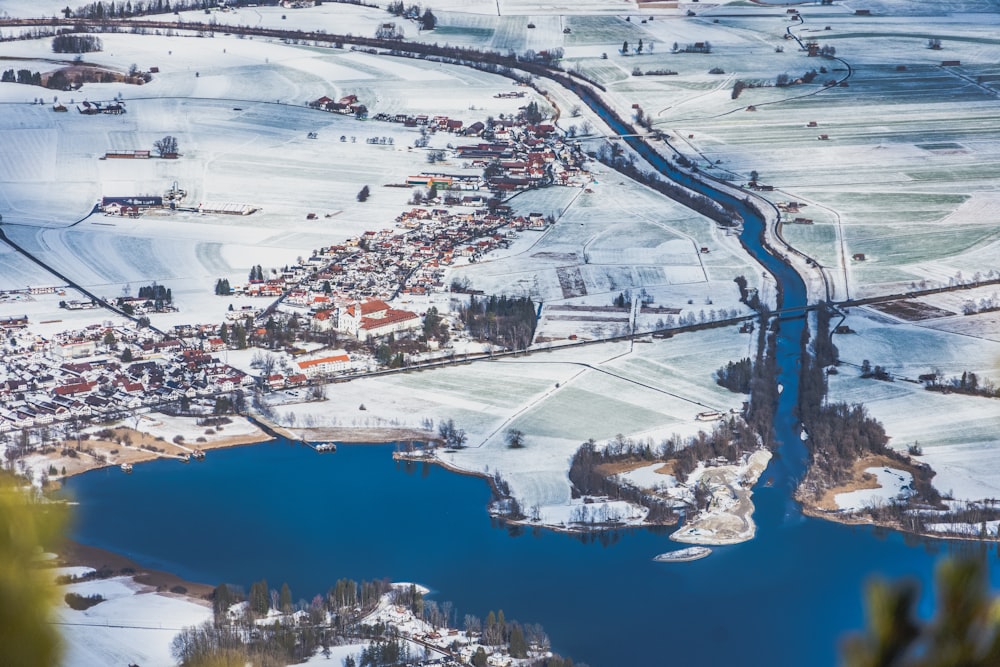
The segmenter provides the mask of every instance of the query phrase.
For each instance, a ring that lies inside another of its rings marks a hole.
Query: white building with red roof
[[[340,353],[329,355],[324,357],[299,361],[296,364],[301,374],[310,379],[321,376],[325,376],[338,372],[346,370],[350,367],[350,359],[346,352],[338,352]]]
[[[372,300],[361,303],[356,302],[341,310],[338,321],[338,329],[363,340],[369,337],[379,337],[400,331],[418,328],[421,324],[420,315],[409,311],[394,309],[381,300]]]

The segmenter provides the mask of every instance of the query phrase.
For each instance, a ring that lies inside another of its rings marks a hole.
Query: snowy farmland
[[[999,419],[995,399],[927,391],[917,380],[919,375],[940,371],[945,379],[959,377],[966,371],[996,383],[1000,380],[1000,343],[994,340],[901,322],[885,315],[856,310],[845,322],[858,333],[834,336],[843,363],[837,375],[830,375],[829,400],[864,404],[872,416],[884,424],[892,447],[904,451],[911,445],[918,445],[924,452],[918,459],[929,464],[938,473],[932,480],[935,488],[960,500],[1000,497],[1000,459],[996,455]],[[887,369],[896,379],[892,382],[860,378],[858,368],[866,359]],[[984,317],[955,315],[952,320]]]
[[[61,604],[56,614],[65,647],[62,665],[91,665],[128,664],[169,665],[175,663],[171,654],[171,640],[182,628],[201,624],[212,617],[211,607],[180,596],[159,594],[149,587],[135,583],[132,578],[123,576],[75,583],[63,587],[64,591],[83,596],[101,595],[105,601],[84,611],[76,611]],[[82,575],[81,568],[59,568],[53,573]]]
[[[750,338],[729,327],[648,343],[612,343],[535,353],[527,356],[457,366],[431,371],[419,371],[329,385],[325,401],[277,407],[279,422],[287,426],[419,429],[449,419],[468,433],[468,448],[440,455],[451,466],[474,473],[501,474],[523,506],[557,514],[571,500],[567,473],[570,456],[590,437],[602,442],[622,435],[656,444],[675,433],[688,437],[709,426],[696,420],[696,414],[708,410],[724,412],[741,406],[746,397],[718,387],[711,376],[714,367],[749,355]],[[508,450],[504,435],[511,428],[525,432],[526,448],[519,450]]]
[[[107,35],[102,55],[112,67],[127,68],[127,62],[159,63],[161,73],[142,89],[116,84],[91,84],[61,100],[69,105],[123,95],[128,112],[118,116],[53,113],[49,105],[16,103],[42,90],[18,84],[0,84],[0,96],[8,101],[0,130],[0,209],[8,237],[100,296],[113,297],[152,281],[171,287],[182,313],[152,317],[154,325],[220,320],[231,301],[215,297],[211,289],[219,277],[242,283],[251,265],[280,268],[324,245],[335,244],[366,230],[390,227],[411,195],[408,189],[388,187],[425,168],[425,149],[412,149],[418,131],[395,124],[359,120],[306,108],[305,102],[323,96],[357,95],[375,112],[446,114],[470,123],[490,115],[512,114],[524,100],[494,98],[495,93],[511,89],[509,80],[460,68],[437,66],[424,70],[404,61],[328,49],[322,51],[233,39],[204,40],[150,36]],[[136,219],[91,213],[102,196],[162,196],[175,185],[186,192],[181,208],[195,208],[203,201],[240,202],[261,209],[250,216],[207,215],[188,211],[152,212]],[[178,160],[101,160],[107,151],[150,149],[155,141],[167,134],[177,137],[181,155]],[[14,257],[1,280],[8,289],[58,282],[31,263]],[[45,53],[48,41],[5,44],[0,53],[19,57]],[[451,136],[433,136],[428,149],[444,149]],[[431,107],[421,93],[429,86],[441,87]],[[363,204],[356,201],[357,192],[367,184],[373,195]],[[265,88],[274,99],[258,99]]]

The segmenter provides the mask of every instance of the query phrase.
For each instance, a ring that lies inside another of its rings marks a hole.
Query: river
[[[632,530],[581,537],[540,530],[510,530],[491,521],[485,509],[490,494],[486,482],[424,465],[394,463],[387,446],[342,446],[335,455],[323,455],[284,442],[210,452],[207,461],[186,466],[170,460],[143,464],[129,477],[114,469],[95,471],[67,480],[66,489],[81,501],[73,534],[75,540],[126,554],[146,566],[172,571],[194,581],[248,584],[264,576],[273,588],[287,581],[296,598],[310,599],[342,577],[415,581],[431,587],[434,599],[453,601],[460,621],[466,612],[484,617],[489,610],[502,608],[508,618],[545,625],[556,650],[596,667],[677,664],[728,665],[834,665],[843,634],[863,626],[863,586],[872,576],[913,577],[928,587],[939,554],[963,548],[992,556],[994,547],[968,543],[929,542],[869,527],[851,527],[804,517],[790,496],[807,460],[794,419],[803,317],[783,319],[776,347],[783,390],[774,427],[780,450],[764,477],[776,483],[755,490],[757,538],[745,544],[717,548],[710,558],[683,564],[653,563],[655,554],[680,547],[662,530]],[[737,199],[680,175],[642,143],[632,142],[655,166],[705,194],[738,207],[744,216],[744,241],[748,249],[782,284],[785,308],[806,304],[805,286],[793,270],[769,256],[759,244],[760,217]],[[990,567],[992,585],[1000,584],[1000,568]],[[931,599],[923,596],[921,613],[931,613]],[[627,129],[608,118],[614,130],[626,134]]]

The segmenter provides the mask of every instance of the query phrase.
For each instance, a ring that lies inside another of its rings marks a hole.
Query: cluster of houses
[[[462,207],[457,208],[412,208],[397,217],[397,228],[366,232],[343,243],[323,248],[311,257],[263,281],[254,281],[235,288],[233,292],[246,295],[274,296],[286,294],[282,306],[307,313],[316,330],[336,330],[363,340],[421,327],[421,317],[415,313],[392,308],[385,302],[400,294],[422,295],[437,291],[446,291],[445,274],[447,267],[459,261],[474,261],[489,251],[507,247],[519,230],[543,230],[549,223],[543,214],[514,215],[510,207],[501,204],[493,209]],[[471,201],[479,202],[481,198],[469,197]]]
[[[359,101],[356,95],[351,94],[343,97],[338,100],[335,100],[327,96],[323,96],[313,101],[309,102],[308,106],[315,109],[346,115],[353,115],[359,117],[366,117],[368,112],[367,107]]]
[[[177,339],[168,339],[126,326],[92,325],[82,330],[64,333],[49,341],[26,333],[0,358],[0,432],[43,426],[72,419],[114,418],[140,408],[183,400],[207,400],[255,385],[255,378],[221,362],[207,350],[196,348]],[[112,354],[111,345],[117,353],[128,347],[137,361],[130,363],[122,362]]]
[[[271,298],[284,297],[282,307],[309,316],[311,328],[321,331],[335,330],[365,340],[420,327],[422,318],[415,313],[393,309],[385,303],[400,295],[420,295],[446,290],[445,274],[448,267],[459,262],[474,262],[488,252],[508,247],[519,231],[544,230],[550,221],[541,212],[515,216],[512,207],[492,201],[492,194],[472,194],[481,188],[500,193],[558,182],[583,186],[591,180],[583,165],[586,159],[577,146],[562,142],[551,125],[532,125],[511,119],[491,124],[491,142],[457,146],[453,154],[478,170],[466,172],[423,172],[406,180],[409,186],[423,186],[437,191],[437,198],[398,215],[395,227],[369,231],[339,244],[320,249],[313,256],[262,279],[233,287],[233,294]],[[419,122],[438,123],[444,120],[421,117]]]
[[[542,213],[519,215],[493,198],[498,193],[557,182],[585,185],[590,179],[583,169],[584,157],[577,146],[564,143],[551,125],[533,125],[510,119],[492,122],[484,135],[487,141],[457,147],[453,152],[472,171],[425,172],[409,177],[408,184],[441,191],[433,198],[398,215],[392,228],[366,232],[343,243],[323,248],[307,259],[232,289],[235,294],[282,299],[281,310],[310,319],[310,330],[335,330],[363,341],[422,327],[422,315],[389,305],[399,295],[446,291],[445,274],[450,264],[475,261],[483,254],[508,246],[521,230],[543,230],[549,222]],[[301,385],[369,364],[339,349],[296,361],[281,374],[266,370],[259,379],[220,362],[215,354],[229,348],[218,324],[179,326],[169,336],[127,325],[95,324],[46,339],[31,335],[26,316],[7,316],[0,323],[9,340],[0,361],[0,431],[29,428],[75,417],[119,415],[139,408],[183,400],[206,400],[254,385],[276,390]],[[139,215],[144,209],[164,207],[163,196],[104,197],[98,207],[108,215]],[[335,102],[323,97],[314,104],[330,111],[356,114],[358,102],[352,95]],[[415,117],[402,120],[446,130],[462,129],[446,117]],[[230,311],[226,320],[254,323],[263,310],[250,306]],[[248,205],[207,205],[208,209],[241,215],[250,213]]]
[[[441,115],[430,116],[421,114],[416,115],[401,113],[394,114],[384,113],[378,113],[372,117],[373,120],[385,122],[400,123],[407,127],[424,127],[431,131],[442,131],[466,134],[475,133],[474,127],[478,126],[479,133],[486,127],[483,123],[475,123],[468,128],[464,128],[464,121],[456,119],[452,119],[447,116]]]
[[[800,209],[807,206],[807,204],[790,200],[789,202],[777,202],[775,205],[781,213],[782,221],[786,223],[797,224],[813,224],[813,219],[797,215],[800,211]]]

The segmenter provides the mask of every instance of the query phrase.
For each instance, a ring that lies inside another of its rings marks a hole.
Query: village
[[[255,266],[246,283],[232,286],[221,280],[214,286],[217,296],[267,300],[265,305],[230,306],[223,322],[173,325],[168,331],[149,326],[148,313],[183,310],[169,299],[170,290],[155,284],[113,299],[114,306],[132,317],[132,321],[93,323],[46,337],[33,333],[28,316],[5,317],[0,324],[7,338],[0,375],[0,433],[48,427],[66,422],[110,422],[140,410],[168,406],[193,414],[245,409],[244,395],[294,389],[384,367],[390,359],[376,354],[375,341],[401,335],[419,338],[412,359],[454,358],[457,347],[447,334],[462,327],[443,312],[444,326],[426,327],[427,315],[396,307],[395,302],[429,294],[468,291],[447,282],[448,268],[474,262],[491,251],[505,248],[522,233],[543,231],[555,221],[542,213],[518,214],[500,199],[512,192],[558,184],[585,188],[590,178],[583,166],[587,159],[577,144],[563,139],[551,124],[529,123],[522,113],[519,117],[474,123],[467,127],[446,117],[404,116],[377,119],[452,133],[475,142],[454,147],[453,160],[461,165],[452,172],[426,171],[407,177],[403,186],[414,189],[413,206],[396,217],[394,224],[318,250],[298,263],[269,271]],[[138,196],[104,197],[97,207],[105,216],[133,218],[174,208],[173,197]],[[257,354],[253,374],[219,360],[222,353],[256,348],[287,351],[291,357],[276,368],[275,355]],[[60,298],[59,307],[70,311],[99,309],[95,299],[65,299],[68,287],[29,287],[31,295]],[[353,94],[336,102],[325,96],[310,104],[313,108],[358,114],[365,108]],[[251,215],[252,206],[201,202],[198,213]],[[471,346],[478,352],[493,346]]]

